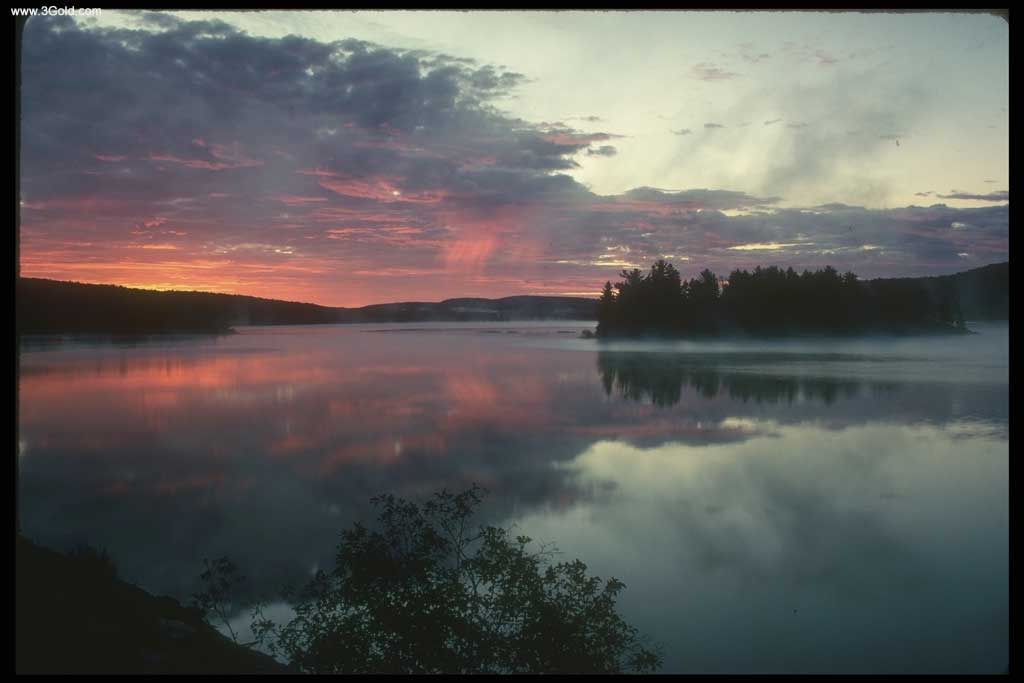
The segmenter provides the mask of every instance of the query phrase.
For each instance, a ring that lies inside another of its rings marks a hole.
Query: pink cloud
[[[207,146],[205,142],[201,145],[197,145],[209,150],[211,155],[218,161],[183,158],[170,154],[158,154],[150,153],[148,159],[152,161],[179,164],[191,168],[219,171],[223,170],[258,166],[262,166],[264,162],[249,157],[241,151],[240,147],[236,144],[229,146],[215,144]]]
[[[325,197],[312,197],[285,195],[274,195],[268,198],[273,201],[278,201],[290,206],[302,206],[314,203],[323,203],[329,200]]]
[[[445,196],[439,192],[404,192],[390,180],[374,179],[363,180],[355,179],[339,180],[332,179],[319,181],[320,186],[337,194],[349,197],[374,200],[389,203],[399,202],[436,203],[441,201]]]

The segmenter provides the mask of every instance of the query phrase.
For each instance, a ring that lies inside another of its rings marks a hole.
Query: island
[[[646,273],[637,268],[621,271],[619,283],[606,282],[597,307],[597,338],[632,336],[678,336],[683,337],[883,334],[968,333],[966,319],[1008,319],[1008,262],[949,276],[861,281],[852,271],[842,274],[832,267],[798,273],[792,268],[758,267],[751,271],[735,269],[724,280],[706,268],[697,277],[684,281],[674,264],[662,259],[655,262]]]

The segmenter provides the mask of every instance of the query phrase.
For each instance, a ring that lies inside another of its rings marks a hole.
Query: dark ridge
[[[134,289],[113,285],[98,285],[19,277],[17,284],[16,315],[19,334],[36,334],[55,333],[132,335],[162,333],[225,333],[234,325],[258,324],[303,324],[336,322],[337,312],[333,309],[312,304],[278,301],[245,296],[197,292],[162,292]]]
[[[209,625],[198,610],[184,607],[170,597],[156,597],[116,577],[116,567],[105,554],[85,547],[66,555],[40,547],[19,535],[16,541],[16,674],[65,673],[88,674],[204,674],[283,673],[287,668],[265,655],[233,642]]]
[[[415,302],[372,305],[356,309],[341,309],[340,322],[422,322],[541,320],[545,319],[564,320],[594,320],[596,315],[596,300],[570,297],[526,296],[515,296],[498,299],[470,298],[449,299],[438,303]]]
[[[135,289],[112,285],[99,285],[30,278],[18,278],[16,295],[16,320],[19,334],[105,334],[123,336],[176,333],[227,333],[234,325],[281,325],[380,322],[537,320],[542,319],[595,319],[596,300],[570,297],[516,296],[499,299],[465,298],[445,300],[439,303],[414,302],[370,305],[360,308],[338,308],[236,295],[195,292],[165,292]]]
[[[873,280],[868,282],[891,283],[897,286],[912,286],[916,282],[936,297],[943,289],[951,288],[964,319],[968,321],[989,321],[1008,320],[1009,308],[1008,296],[1009,292],[1009,262],[1007,261],[949,275],[913,278],[898,278]]]

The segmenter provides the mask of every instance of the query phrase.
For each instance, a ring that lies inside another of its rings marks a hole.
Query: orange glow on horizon
[[[201,292],[244,296],[333,307],[356,308],[368,305],[414,301],[437,302],[452,298],[475,297],[496,299],[523,295],[597,298],[601,293],[595,278],[592,290],[579,286],[591,284],[590,279],[547,283],[525,280],[483,277],[478,275],[483,263],[495,251],[497,240],[492,238],[485,241],[459,243],[459,251],[448,254],[452,268],[366,269],[349,270],[349,274],[377,280],[380,275],[395,279],[392,284],[414,281],[435,282],[439,275],[477,272],[478,276],[455,282],[447,282],[445,289],[429,291],[419,287],[376,288],[373,282],[362,280],[356,284],[320,285],[315,282],[301,283],[285,275],[275,266],[246,266],[216,262],[168,263],[93,263],[74,268],[62,263],[59,268],[38,264],[23,264],[18,276],[99,285],[113,285],[150,291],[185,292]],[[235,268],[241,271],[237,277],[218,278],[214,270]],[[305,273],[317,275],[323,272],[310,269]],[[304,273],[303,269],[297,268],[296,276]]]

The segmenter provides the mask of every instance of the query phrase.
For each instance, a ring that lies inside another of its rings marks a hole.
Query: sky
[[[623,270],[666,258],[690,278],[706,267],[724,276],[733,269],[772,265],[851,270],[863,278],[944,274],[1008,260],[1008,24],[998,16],[959,13],[667,12],[270,12],[103,12],[96,17],[33,17],[21,35],[20,275],[151,288],[217,291],[342,306],[455,297],[530,294],[592,296]]]

